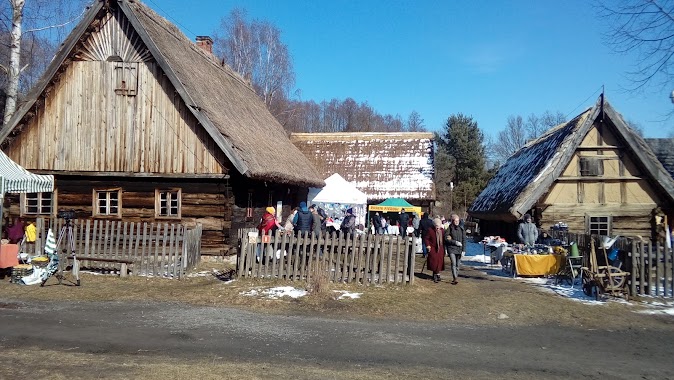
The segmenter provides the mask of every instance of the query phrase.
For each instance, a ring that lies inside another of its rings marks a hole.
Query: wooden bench
[[[120,277],[126,277],[128,274],[128,265],[135,263],[133,260],[124,259],[110,258],[103,258],[78,255],[76,255],[78,261],[92,261],[105,262],[120,263]],[[68,255],[68,259],[73,259],[73,255],[69,256]]]

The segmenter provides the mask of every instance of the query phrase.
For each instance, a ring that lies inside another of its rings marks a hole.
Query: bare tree
[[[640,124],[632,120],[627,119],[629,120],[625,120],[626,125],[630,128],[633,132],[642,137],[644,137],[643,128]]]
[[[8,37],[7,42],[0,45],[0,56],[7,57],[0,65],[5,77],[3,78],[5,101],[3,120],[5,126],[16,110],[16,106],[20,93],[23,73],[34,63],[43,62],[32,69],[28,77],[31,81],[25,81],[24,92],[32,84],[46,66],[47,58],[52,55],[53,49],[63,37],[66,31],[70,30],[71,24],[83,14],[83,0],[72,1],[64,0],[51,1],[45,0],[10,0],[0,7],[0,24],[3,29],[0,34]],[[30,55],[27,55],[22,43],[26,35],[31,37],[28,43]],[[57,32],[42,38],[35,35],[39,33],[48,33],[53,31]]]
[[[635,53],[638,57],[633,70],[627,73],[634,85],[631,89],[638,89],[653,81],[659,82],[660,86],[671,85],[674,74],[674,7],[674,2],[661,0],[599,0],[600,16],[606,21],[607,31],[605,35],[605,42],[618,53]]]
[[[422,132],[426,131],[425,127],[424,120],[421,116],[417,111],[412,111],[408,117],[407,122],[407,130],[411,132]]]
[[[525,145],[527,138],[525,126],[522,117],[518,115],[516,116],[512,115],[508,117],[505,129],[498,133],[496,140],[492,146],[492,150],[494,155],[494,160],[500,162],[504,162],[515,152]]]
[[[225,18],[221,22],[220,30],[215,39],[215,50],[217,54],[245,79],[249,81],[270,110],[277,118],[287,111],[289,93],[295,82],[292,60],[287,47],[281,40],[281,31],[274,25],[266,21],[253,20],[252,22],[247,22],[245,10],[235,9]]]
[[[227,18],[222,18],[220,28],[224,36],[216,36],[214,45],[216,53],[223,58],[230,67],[248,81],[252,81],[253,69],[253,63],[255,60],[254,41],[252,28],[250,24],[246,22],[246,11],[238,8],[232,10]]]
[[[543,132],[554,127],[558,125],[566,122],[566,118],[564,114],[559,111],[553,113],[547,109],[541,116],[540,119],[543,126],[544,127]],[[540,135],[534,136],[536,137],[541,136]]]

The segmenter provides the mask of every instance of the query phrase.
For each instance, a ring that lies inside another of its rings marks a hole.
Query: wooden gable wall
[[[547,228],[560,221],[567,223],[571,231],[587,231],[586,224],[589,216],[612,216],[612,235],[638,235],[650,238],[652,227],[651,222],[653,209],[663,204],[663,200],[657,193],[649,182],[648,174],[640,168],[633,154],[622,139],[617,136],[615,128],[612,124],[595,122],[593,126],[588,132],[560,177],[556,180],[547,194],[543,196],[536,206],[542,227]],[[596,176],[581,176],[581,161],[586,158],[603,161],[603,174]]]
[[[70,172],[121,172],[175,174],[225,174],[230,166],[223,153],[199,124],[121,12],[117,9],[114,14],[109,14],[78,48],[73,59],[45,92],[45,98],[36,103],[35,115],[29,119],[23,129],[6,150],[11,158],[28,169]],[[137,82],[136,92],[119,91],[120,65],[135,69],[125,69],[127,82]]]

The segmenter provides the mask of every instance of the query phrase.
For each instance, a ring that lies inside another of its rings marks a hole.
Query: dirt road
[[[25,359],[16,354],[30,348],[35,356],[42,350],[87,354],[94,362],[98,356],[131,355],[136,358],[160,357],[168,363],[213,358],[219,361],[252,363],[263,362],[285,367],[285,375],[303,379],[301,368],[306,365],[318,366],[329,370],[368,368],[394,378],[405,372],[405,377],[488,378],[529,378],[664,379],[673,378],[674,332],[670,324],[664,323],[661,329],[611,331],[599,329],[573,328],[550,325],[514,326],[472,326],[468,323],[460,325],[443,322],[399,322],[260,314],[231,308],[189,306],[184,304],[157,302],[63,302],[0,300],[0,343],[2,350],[15,355],[0,355],[0,378],[23,374],[16,368],[17,362]],[[125,374],[122,362],[118,367],[107,364],[111,371],[100,373],[100,366],[71,366],[62,378],[120,378],[141,376]],[[263,370],[249,377],[268,378]],[[427,371],[409,375],[411,367]],[[40,378],[34,371],[31,379]],[[38,361],[30,366],[41,366]],[[58,372],[51,371],[47,378]]]

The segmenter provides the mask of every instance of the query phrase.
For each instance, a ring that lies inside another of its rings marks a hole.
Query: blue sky
[[[144,0],[150,7],[180,27],[187,36],[214,35],[222,19],[234,8],[245,8],[249,17],[270,21],[279,28],[292,56],[296,75],[296,88],[301,89],[301,99],[317,101],[350,97],[359,102],[366,102],[381,114],[399,114],[405,119],[414,110],[419,111],[428,130],[440,130],[451,113],[471,115],[486,134],[494,135],[506,125],[507,116],[559,111],[571,118],[596,102],[603,84],[607,99],[625,118],[640,124],[646,137],[665,137],[674,132],[674,118],[666,118],[674,107],[668,96],[672,89],[651,86],[637,93],[624,91],[631,83],[624,74],[632,68],[634,57],[616,55],[601,42],[603,25],[590,1],[575,0],[503,1],[405,1],[387,0],[331,1],[203,0],[187,5],[184,0]]]

